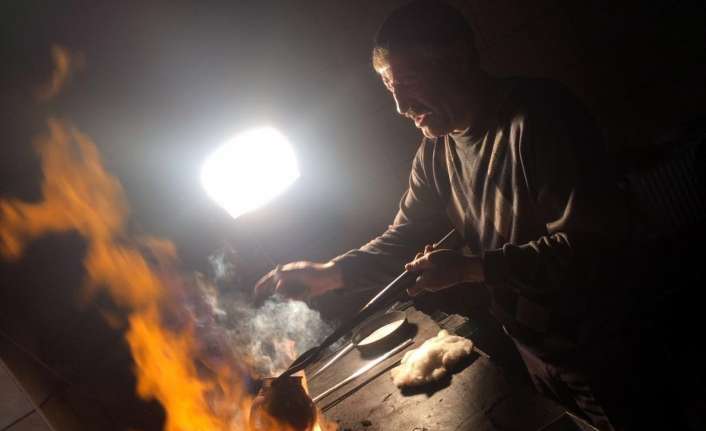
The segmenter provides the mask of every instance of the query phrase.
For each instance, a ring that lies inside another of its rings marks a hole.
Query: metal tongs
[[[409,338],[391,350],[364,365],[349,376],[326,390],[315,397],[311,400],[315,403],[317,402],[331,393],[347,384],[376,366],[393,355],[398,353],[414,343],[413,339]]]
[[[388,299],[394,295],[399,293],[416,279],[422,273],[418,271],[410,272],[406,270],[397,277],[382,289],[374,296],[349,320],[341,324],[336,330],[323,340],[321,344],[308,350],[299,356],[278,378],[290,376],[295,373],[302,370],[314,362],[319,359],[324,350],[330,346],[340,338],[348,333],[379,309],[374,306],[380,303],[382,298]],[[436,243],[432,246],[435,248],[446,246],[456,231],[453,229]]]

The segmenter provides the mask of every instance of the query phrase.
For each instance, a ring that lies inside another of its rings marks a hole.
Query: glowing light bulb
[[[300,176],[294,152],[286,137],[271,127],[256,129],[242,133],[226,143],[211,154],[204,163],[201,173],[201,182],[209,196],[234,218],[262,206],[287,189]]]

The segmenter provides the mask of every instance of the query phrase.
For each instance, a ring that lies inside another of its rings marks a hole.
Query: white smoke
[[[259,307],[252,305],[249,290],[233,281],[243,279],[238,272],[239,266],[236,252],[232,249],[220,249],[210,259],[214,269],[215,281],[209,280],[206,276],[199,274],[194,278],[199,298],[191,298],[192,313],[203,342],[207,344],[207,348],[215,352],[227,348],[232,356],[246,361],[252,372],[259,377],[275,376],[286,370],[298,355],[319,344],[333,329],[331,325],[323,320],[319,312],[312,309],[304,302],[290,300],[277,296],[272,297]]]
[[[227,317],[224,322],[232,348],[240,355],[250,358],[257,374],[264,376],[273,376],[285,371],[298,355],[320,343],[326,335],[332,332],[332,327],[321,319],[319,312],[311,309],[304,302],[288,300],[276,296],[265,302],[260,308],[255,308],[240,298],[223,301],[222,305]]]
[[[231,286],[241,286],[243,282],[242,274],[244,271],[244,265],[242,257],[236,249],[226,243],[208,257],[208,260],[212,268],[215,282],[219,287]]]

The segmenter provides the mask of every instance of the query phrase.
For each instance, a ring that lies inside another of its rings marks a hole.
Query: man
[[[409,185],[393,223],[383,234],[362,247],[324,263],[300,262],[287,264],[266,275],[255,288],[260,296],[276,291],[291,297],[304,285],[308,296],[316,296],[335,289],[352,289],[375,283],[382,286],[403,269],[425,272],[408,292],[440,291],[463,282],[483,283],[491,290],[492,312],[515,342],[538,389],[603,429],[612,429],[606,408],[621,405],[614,392],[603,398],[596,376],[607,370],[595,359],[599,328],[608,328],[620,297],[601,279],[609,255],[622,240],[625,220],[599,130],[581,105],[559,85],[541,80],[493,78],[481,70],[472,31],[460,12],[437,1],[416,1],[391,13],[376,35],[372,64],[394,99],[398,113],[412,120],[425,137],[414,159]],[[430,246],[453,226],[471,253],[465,254],[449,249],[435,250]]]

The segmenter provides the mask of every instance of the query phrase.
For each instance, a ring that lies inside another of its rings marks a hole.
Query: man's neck
[[[468,90],[463,93],[471,95],[471,102],[466,114],[455,129],[453,133],[459,133],[465,131],[474,132],[483,127],[485,121],[496,109],[501,100],[504,89],[500,79],[495,78],[480,70],[477,76],[472,80],[473,84],[468,86]]]

